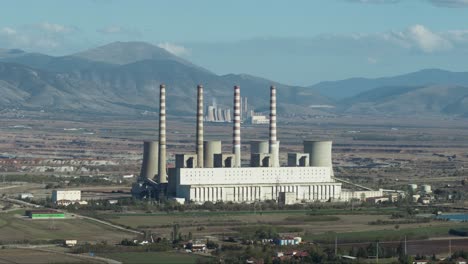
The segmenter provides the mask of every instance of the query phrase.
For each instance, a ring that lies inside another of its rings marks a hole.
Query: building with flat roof
[[[82,201],[81,200],[81,191],[79,190],[53,190],[52,193],[52,201],[57,204],[73,203]]]
[[[61,219],[65,218],[65,216],[64,212],[62,212],[54,210],[47,209],[45,210],[27,210],[26,212],[26,216],[30,217],[32,219]]]

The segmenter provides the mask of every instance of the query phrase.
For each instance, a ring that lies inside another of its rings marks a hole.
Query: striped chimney
[[[276,117],[276,87],[271,85],[270,90],[270,116],[269,137],[269,151],[272,157],[272,166],[275,167],[279,167],[279,154],[277,138]]]
[[[166,166],[166,87],[163,83],[160,86],[160,103],[159,126],[159,157],[158,166],[159,170],[158,177],[158,183],[168,183],[167,177]]]
[[[240,87],[238,86],[234,86],[234,113],[233,134],[233,152],[235,155],[235,159],[234,163],[235,167],[241,167],[241,135],[240,131],[241,123],[240,117],[241,119],[240,113],[241,109],[240,108]]]
[[[203,86],[198,84],[197,89],[197,113],[196,138],[197,144],[196,142],[197,163],[197,167],[199,168],[203,168],[204,164],[204,159],[203,140],[204,142],[203,136],[204,138],[203,119]]]

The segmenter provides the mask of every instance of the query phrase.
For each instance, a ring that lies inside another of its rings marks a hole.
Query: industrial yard
[[[417,192],[424,184],[432,186],[432,203],[425,205],[416,201],[412,206],[420,211],[415,214],[430,215],[435,211],[462,213],[467,206],[464,201],[467,191],[463,182],[466,178],[466,168],[468,162],[465,127],[456,120],[425,120],[411,121],[388,119],[384,121],[351,117],[280,117],[278,119],[278,133],[281,139],[279,160],[281,164],[287,164],[287,152],[300,152],[302,139],[333,140],[333,164],[335,176],[372,188],[405,189],[411,184],[418,185]],[[427,248],[441,255],[447,254],[449,239],[454,251],[465,248],[467,240],[448,234],[449,229],[468,227],[463,223],[430,220],[418,222],[412,218],[393,219],[392,214],[405,211],[407,207],[402,205],[374,205],[355,201],[339,205],[328,202],[290,208],[273,208],[260,203],[193,208],[189,206],[180,213],[179,205],[166,210],[156,204],[122,204],[95,210],[92,215],[110,224],[145,232],[151,232],[154,236],[170,238],[176,223],[183,235],[201,239],[209,238],[219,243],[227,237],[240,239],[247,234],[252,234],[252,228],[275,226],[280,234],[300,236],[306,241],[333,247],[337,237],[339,250],[347,252],[353,243],[369,244],[377,240],[391,244],[408,238],[408,251],[413,254],[427,254]],[[85,125],[78,120],[74,121],[17,119],[3,118],[3,123],[22,123],[35,129],[29,130],[2,128],[4,150],[2,162],[1,190],[5,197],[16,198],[22,193],[31,193],[33,201],[52,197],[53,189],[81,190],[81,200],[102,201],[131,199],[130,187],[140,173],[143,154],[142,141],[158,139],[154,128],[158,120],[112,120],[90,121]],[[33,220],[21,218],[28,207],[16,205],[0,215],[0,234],[3,244],[17,243],[18,233],[13,230],[22,229],[21,240],[33,243],[48,243],[54,239],[76,239],[80,242],[98,243],[103,240],[118,244],[124,238],[133,239],[138,235],[85,219],[75,219],[70,215],[90,212],[85,205],[76,211],[66,208],[69,218],[52,220]],[[195,152],[194,119],[168,119],[168,168],[175,167],[175,153]],[[250,158],[250,141],[268,137],[268,126],[242,126],[242,160],[248,162]],[[223,141],[223,151],[229,152],[231,141],[224,138],[232,133],[232,124],[205,123],[205,138]],[[64,127],[86,127],[87,134],[63,130]],[[126,260],[125,254],[144,254],[128,252],[121,256],[114,253],[96,254]],[[76,145],[74,141],[87,146],[85,151],[75,155]],[[64,166],[74,166],[70,171],[62,171]],[[2,206],[7,209],[9,202],[2,201]],[[188,258],[186,263],[194,263],[194,258]],[[342,184],[351,189],[356,186]],[[176,256],[187,253],[170,253]],[[22,144],[17,144],[20,137]]]

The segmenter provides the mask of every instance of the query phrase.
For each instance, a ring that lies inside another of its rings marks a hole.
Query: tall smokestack
[[[158,176],[158,183],[167,183],[166,160],[166,88],[164,84],[160,84],[160,103],[159,126],[159,156],[158,167],[159,171]]]
[[[241,122],[240,117],[241,119],[240,113],[241,109],[240,108],[240,87],[238,86],[234,86],[234,115],[233,136],[233,152],[235,155],[235,167],[241,167],[241,136],[240,132]]]
[[[203,128],[203,86],[198,84],[197,89],[197,123],[196,127],[197,131],[196,138],[197,144],[196,142],[197,163],[197,167],[199,168],[203,168],[204,166],[204,160],[203,139],[204,135]]]
[[[272,157],[272,166],[275,167],[279,167],[279,154],[277,138],[276,119],[276,87],[271,85],[270,90],[270,117],[269,138],[269,151]]]

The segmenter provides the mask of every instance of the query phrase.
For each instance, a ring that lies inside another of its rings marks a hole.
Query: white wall
[[[218,184],[276,184],[309,183],[334,182],[330,175],[331,171],[329,167],[273,167],[268,168],[264,167],[246,167],[244,168],[180,168],[177,172],[177,185],[195,185]]]
[[[80,201],[81,199],[81,191],[79,190],[53,190],[52,197],[52,201],[55,202],[64,200],[69,201]]]
[[[204,202],[209,201],[214,202],[218,201],[247,202],[271,200],[276,200],[280,192],[289,192],[294,193],[296,201],[299,202],[303,200],[308,201],[327,201],[330,199],[339,199],[341,194],[341,183],[318,183],[316,184],[310,184],[306,185],[302,184],[275,185],[277,184],[261,185],[231,185],[213,185],[209,184],[205,185],[181,185],[177,186],[177,197],[184,197],[187,201]]]

